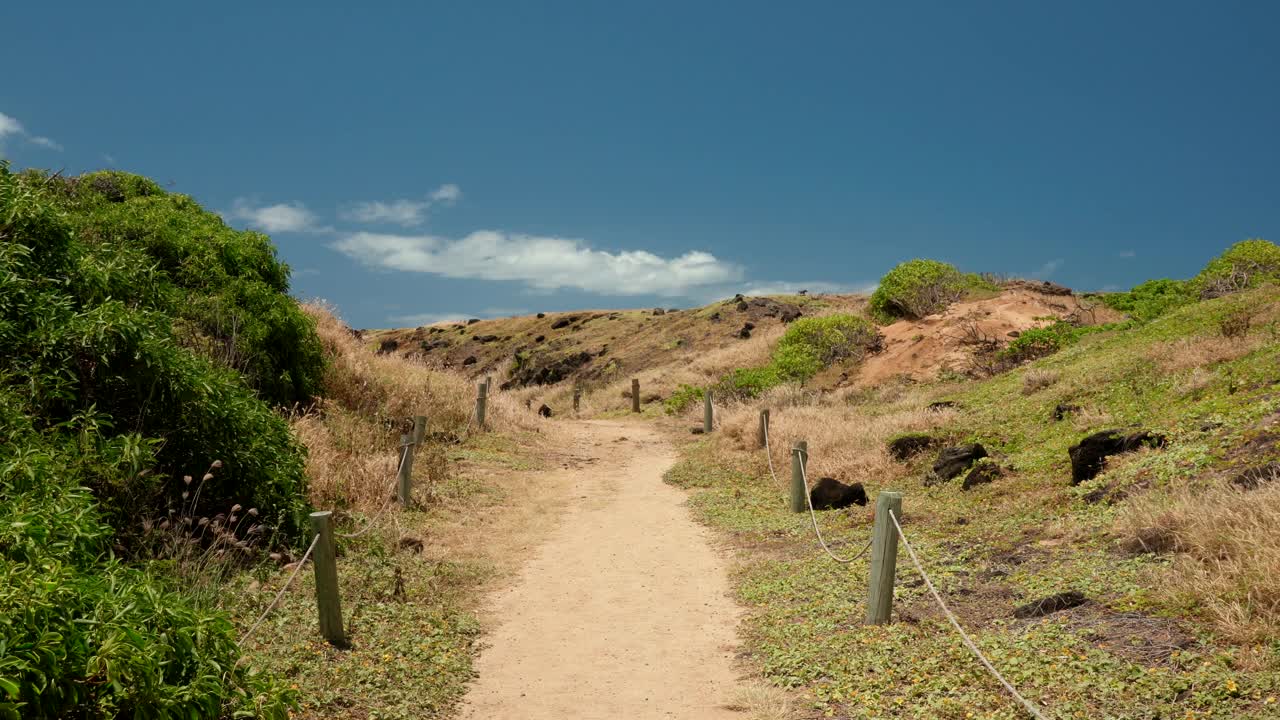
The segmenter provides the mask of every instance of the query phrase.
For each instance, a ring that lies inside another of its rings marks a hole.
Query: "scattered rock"
[[[509,380],[502,384],[503,389],[533,385],[547,385],[559,382],[567,378],[577,370],[591,361],[592,357],[590,353],[583,351],[570,354],[557,359],[548,361],[540,357],[532,359],[512,374]]]
[[[649,403],[660,402],[663,398],[661,394],[655,393],[649,393],[642,396],[642,403]]]
[[[538,415],[544,418],[548,418],[552,417],[552,410],[549,406],[543,403],[538,410]]]
[[[802,312],[798,309],[794,308],[790,308],[783,311],[780,318],[782,323],[788,324],[798,319],[802,316]]]
[[[847,485],[829,477],[824,477],[819,480],[810,491],[810,500],[815,510],[838,509],[856,504],[864,507],[868,501],[867,493],[861,483],[855,483]]]
[[[1119,430],[1104,430],[1085,437],[1076,445],[1069,448],[1068,452],[1072,466],[1072,484],[1077,485],[1082,482],[1094,478],[1101,472],[1106,458],[1110,456],[1129,452],[1145,447],[1160,448],[1168,444],[1165,436],[1146,431],[1142,431],[1126,434]]]
[[[749,323],[737,332],[737,337],[741,339],[749,339],[751,336],[751,324]]]
[[[679,312],[679,308],[668,308],[666,312],[671,313]]]
[[[908,434],[897,437],[888,443],[888,451],[895,460],[905,461],[937,444],[937,439],[927,434]]]
[[[665,315],[666,311],[662,308],[655,308],[651,311],[653,316],[660,316]]]
[[[1067,415],[1079,412],[1081,408],[1079,406],[1070,404],[1057,404],[1054,409],[1053,416],[1055,421],[1062,421]]]
[[[394,339],[383,339],[380,343],[377,353],[380,355],[392,353],[399,348],[399,342]]]
[[[1013,613],[1015,618],[1024,619],[1042,617],[1082,605],[1089,600],[1080,591],[1068,591],[1048,596],[1016,608]]]
[[[571,316],[569,317],[561,318],[552,323],[551,329],[560,329],[568,326],[574,322],[576,322],[578,318],[577,316]]]
[[[473,365],[479,362],[475,356],[469,356],[461,363],[465,366]]]
[[[718,311],[709,316],[709,320],[713,322],[719,322],[721,319],[721,315]]]
[[[925,485],[933,485],[953,479],[968,469],[978,460],[989,456],[986,451],[979,443],[957,446],[943,449],[939,454],[931,469],[929,476],[925,481]]]
[[[399,539],[398,545],[401,550],[405,550],[416,553],[421,553],[425,548],[425,543],[423,539],[411,535],[407,535]]]
[[[541,343],[545,341],[545,336],[543,335],[538,335],[534,340],[535,343]]]
[[[958,403],[954,401],[939,401],[931,403],[927,406],[927,409],[934,412],[951,409],[961,409]]]
[[[798,295],[804,296],[808,294],[808,290],[806,289],[802,289],[798,291]]]
[[[474,341],[481,343],[488,343],[496,341],[499,339],[497,335],[479,335],[474,337]]]
[[[962,484],[962,490],[966,491],[983,484],[988,484],[992,482],[1003,474],[1003,470],[996,462],[979,462],[975,464],[966,476]]]
[[[749,309],[749,305],[744,301],[739,301],[736,306],[737,311],[741,312],[745,312]]]
[[[1233,484],[1245,490],[1254,490],[1266,483],[1280,480],[1280,462],[1272,462],[1265,465],[1249,468],[1231,480]]]
[[[477,318],[472,318],[467,321],[467,325],[473,325],[477,323],[481,322],[481,320]]]
[[[540,312],[536,314],[536,318],[538,319],[542,319],[546,317],[546,313]]]
[[[703,426],[695,426],[690,429],[691,434],[695,435],[699,435],[704,434],[705,430]]]

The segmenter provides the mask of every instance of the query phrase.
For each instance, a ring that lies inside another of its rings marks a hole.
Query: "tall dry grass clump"
[[[325,399],[292,419],[293,430],[308,449],[307,472],[310,479],[310,500],[317,506],[372,512],[384,505],[393,489],[398,464],[400,435],[411,431],[414,415],[427,416],[426,445],[416,452],[414,465],[415,485],[427,500],[447,475],[444,446],[461,441],[476,430],[474,419],[475,387],[459,376],[435,370],[400,355],[376,355],[324,303],[307,303],[302,308],[315,322],[328,362],[323,381]],[[490,430],[501,432],[531,429],[535,421],[513,398],[494,389],[489,397],[486,424]]]
[[[1227,483],[1206,489],[1183,488],[1148,493],[1133,500],[1117,521],[1117,531],[1125,548],[1135,552],[1173,553],[1172,571],[1176,581],[1159,583],[1164,592],[1199,606],[1225,636],[1240,642],[1274,641],[1280,638],[1280,553],[1280,476],[1250,491]]]

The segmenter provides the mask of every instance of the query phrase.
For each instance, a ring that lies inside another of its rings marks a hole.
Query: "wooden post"
[[[343,625],[333,532],[332,513],[328,511],[310,513],[310,518],[314,533],[319,536],[313,552],[313,561],[320,632],[325,639],[336,647],[344,648],[348,647]]]
[[[765,448],[768,446],[767,439],[767,434],[769,430],[770,411],[767,407],[760,410],[759,417],[758,444],[760,448]]]
[[[492,387],[491,382],[491,376],[486,375],[484,379],[485,390],[487,395]]]
[[[709,388],[704,391],[704,434],[710,434],[713,430],[713,407],[712,392]]]
[[[792,451],[791,511],[798,513],[806,511],[807,507],[807,491],[805,479],[808,464],[807,441],[802,440],[795,442]]]
[[[870,563],[867,624],[888,624],[891,620],[896,569],[898,534],[893,521],[889,515],[891,511],[901,522],[902,495],[898,492],[882,491],[877,497]]]
[[[398,469],[398,497],[402,507],[408,508],[411,502],[412,482],[412,469],[414,457],[414,446],[411,440],[413,435],[405,434],[400,437],[400,461]]]
[[[633,378],[631,385],[632,412],[637,413],[641,412],[640,391],[640,380]]]
[[[485,426],[485,418],[487,406],[487,393],[488,387],[486,383],[479,384],[476,402],[476,418],[478,426],[483,430]]]
[[[580,409],[580,405],[581,395],[582,394],[580,386],[575,386],[573,392],[573,409],[575,413],[578,413]]]
[[[414,420],[412,441],[415,447],[415,453],[418,446],[422,444],[424,440],[427,423],[427,417],[424,415],[415,415]]]

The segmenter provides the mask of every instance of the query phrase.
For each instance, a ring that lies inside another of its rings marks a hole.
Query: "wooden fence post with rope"
[[[412,439],[417,436],[417,424],[415,419],[415,431],[412,435],[408,434],[401,435],[400,442],[401,459],[398,472],[398,490],[397,494],[401,505],[406,508],[410,506],[412,491],[412,470],[415,446]]]
[[[576,415],[580,410],[580,404],[582,392],[581,387],[575,385],[573,392],[573,410]]]
[[[329,510],[310,514],[313,531],[319,537],[315,547],[313,561],[320,632],[329,643],[339,648],[348,648],[344,630],[337,573],[332,514]]]
[[[769,430],[770,412],[769,408],[762,408],[759,412],[758,444],[760,448],[765,448],[767,444],[767,435]]]
[[[807,491],[805,479],[805,470],[808,460],[807,441],[799,440],[794,444],[792,451],[791,510],[797,513],[805,512],[807,508]]]
[[[631,391],[632,413],[641,413],[640,385],[640,381],[634,377],[631,382]]]
[[[713,430],[713,419],[714,421],[713,408],[712,392],[709,388],[704,391],[704,419],[703,428],[704,434],[710,434]]]
[[[877,498],[871,551],[868,599],[867,624],[880,625],[887,624],[891,621],[898,543],[898,535],[894,521],[895,517],[901,516],[902,496],[900,492],[882,491]]]

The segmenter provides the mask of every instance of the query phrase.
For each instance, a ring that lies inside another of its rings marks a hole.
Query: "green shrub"
[[[704,389],[686,384],[681,384],[673,394],[663,402],[666,414],[674,415],[681,413],[694,403],[701,400],[704,395]]]
[[[260,233],[237,231],[184,195],[166,193],[149,179],[110,170],[55,181],[28,170],[21,177],[23,184],[47,186],[77,242],[84,279],[79,288],[82,301],[101,301],[111,297],[130,306],[157,311],[173,319],[175,335],[181,343],[227,367],[243,373],[260,397],[283,408],[308,403],[319,392],[324,366],[323,352],[310,320],[289,296],[289,268],[279,261],[270,239]]]
[[[1168,279],[1158,279],[1145,282],[1126,292],[1111,293],[1100,296],[1101,301],[1108,307],[1127,314],[1135,322],[1148,322],[1172,310],[1194,301],[1195,293],[1188,282]]]
[[[1217,297],[1257,286],[1263,283],[1280,281],[1280,246],[1262,239],[1249,239],[1235,244],[1209,263],[1190,283],[1200,298]]]
[[[781,384],[786,378],[775,363],[764,367],[737,369],[726,376],[718,383],[715,390],[717,395],[722,395],[742,399],[754,398],[771,388]]]
[[[950,304],[963,298],[968,292],[976,290],[994,290],[995,286],[977,275],[963,273],[950,264],[928,259],[915,259],[898,264],[883,277],[869,302],[870,312],[877,321],[886,324],[902,318],[916,319],[945,310]]]

